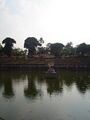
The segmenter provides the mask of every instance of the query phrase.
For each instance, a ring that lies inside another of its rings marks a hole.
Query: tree
[[[47,50],[46,47],[38,47],[38,52],[36,52],[40,55],[41,54],[47,54]]]
[[[87,53],[87,45],[88,44],[82,43],[78,45],[76,51],[77,54],[83,56]]]
[[[3,53],[3,47],[0,43],[0,57]]]
[[[40,44],[43,44],[44,42],[43,38],[41,37],[39,41]]]
[[[62,43],[58,43],[50,44],[51,43],[48,44],[50,51],[51,54],[56,56],[60,56],[62,50],[64,46]]]
[[[68,42],[62,51],[62,54],[66,56],[70,56],[75,54],[75,50],[72,45],[72,42]]]
[[[90,57],[90,45],[87,45],[87,55],[89,55]]]
[[[0,51],[3,47],[0,43]]]
[[[24,57],[26,54],[27,50],[24,50],[19,48],[15,48],[14,50],[13,48],[13,55],[15,56],[19,56],[17,57],[22,56]]]
[[[43,42],[43,39],[41,37],[39,42],[35,37],[28,37],[25,41],[24,45],[25,46],[23,47],[28,49],[28,56],[30,56],[31,54],[31,56],[35,54],[36,52],[36,50],[37,46],[41,46]]]
[[[8,56],[11,56],[12,48],[13,48],[13,44],[17,42],[13,39],[9,37],[8,37],[6,38],[2,41],[2,44],[6,44],[5,45],[3,49],[4,54]]]
[[[27,98],[35,99],[40,93],[41,91],[37,89],[37,87],[35,83],[35,76],[36,78],[35,74],[29,74],[31,75],[27,75],[28,84],[26,88],[24,89],[24,93]]]

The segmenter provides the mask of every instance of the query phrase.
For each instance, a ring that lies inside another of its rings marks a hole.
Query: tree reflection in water
[[[47,79],[46,81],[47,87],[47,92],[51,95],[54,93],[58,93],[56,94],[61,93],[63,92],[63,84],[62,80],[56,79]]]
[[[24,93],[25,97],[29,98],[34,99],[37,97],[38,97],[42,96],[44,91],[42,86],[44,86],[45,84],[47,92],[49,95],[62,93],[64,89],[63,90],[64,86],[67,86],[70,90],[75,84],[75,86],[79,92],[85,94],[88,89],[89,91],[90,87],[90,72],[88,71],[62,71],[58,72],[58,78],[56,79],[46,79],[45,76],[42,71],[35,71],[37,72],[33,71],[28,72],[26,71],[15,71],[17,72],[13,71],[9,72],[7,71],[3,71],[5,72],[0,72],[0,92],[2,92],[2,95],[7,98],[11,98],[15,96],[14,90],[13,88],[15,84],[15,82],[19,83],[19,81],[27,80],[28,82],[27,87],[22,88],[24,89]],[[41,86],[41,88],[38,88],[38,86]],[[3,89],[3,93],[2,91]]]
[[[3,71],[5,72],[1,71],[0,72],[0,88],[3,88],[3,92],[2,93],[3,97],[8,98],[6,99],[10,99],[14,97],[15,96],[14,89],[15,88],[13,88],[15,84],[12,82],[19,82],[21,80],[25,80],[26,75],[24,75],[26,74],[21,71],[16,72],[18,71]]]
[[[63,79],[63,83],[68,87],[69,87],[69,88],[73,86],[73,84],[75,84],[79,92],[84,94],[84,92],[85,94],[87,90],[90,89],[90,76],[89,78],[90,72],[88,71],[63,71],[65,72],[61,72],[61,79]]]
[[[12,82],[12,76],[9,74],[1,74],[1,78],[0,79],[1,79],[3,83],[3,87],[4,89],[2,95],[3,93],[3,96],[10,99],[11,98],[14,96],[14,92]],[[1,81],[0,80],[0,82],[1,82]]]
[[[30,99],[35,99],[37,96],[41,96],[42,93],[40,89],[37,89],[36,84],[35,84],[35,79],[38,80],[38,78],[36,74],[30,73],[30,74],[27,73],[27,80],[28,80],[28,85],[27,85],[27,88],[24,89],[24,93],[26,97],[30,98]],[[37,78],[37,79],[36,78]]]
[[[89,75],[87,72],[76,72],[76,81],[75,81],[77,88],[80,92],[84,94],[84,92],[85,94],[87,90],[90,89],[90,76],[89,78],[90,73]]]

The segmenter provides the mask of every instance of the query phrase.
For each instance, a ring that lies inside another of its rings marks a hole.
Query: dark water
[[[46,79],[44,72],[45,71],[32,72],[34,71],[14,71],[8,72],[2,71],[4,72],[0,72],[0,117],[6,120],[90,120],[90,72],[84,71],[59,71],[58,74],[57,79]]]

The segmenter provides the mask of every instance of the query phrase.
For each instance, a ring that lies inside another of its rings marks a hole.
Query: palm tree
[[[5,38],[2,42],[2,44],[6,44],[5,45],[3,49],[5,55],[6,53],[7,56],[11,56],[12,48],[13,48],[13,44],[17,42],[13,39],[9,37]]]

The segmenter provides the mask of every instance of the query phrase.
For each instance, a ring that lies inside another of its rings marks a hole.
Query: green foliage
[[[72,43],[73,42],[68,42],[65,47],[64,47],[62,51],[62,55],[67,56],[75,55],[75,48],[73,48]]]
[[[44,42],[43,38],[41,37],[39,41],[40,44],[43,44]]]
[[[90,45],[84,44],[86,43],[82,43],[78,45],[77,48],[76,53],[79,55],[84,56],[88,54],[90,54]]]
[[[90,45],[87,45],[87,55],[90,55]]]
[[[17,48],[13,49],[13,52],[12,52],[14,56],[18,56],[16,57],[21,56],[25,56],[27,51],[28,50],[23,50],[19,48]]]
[[[29,55],[33,55],[37,52],[36,51],[37,46],[41,46],[42,44],[34,37],[29,37],[25,40],[24,47],[25,48],[29,49],[28,50],[28,55],[31,56]],[[41,41],[43,40],[41,39],[40,39]]]
[[[51,54],[55,56],[60,56],[61,54],[61,52],[64,46],[62,43],[58,43],[50,44],[49,42],[48,46]]]
[[[80,43],[82,44],[77,45],[77,47],[73,47],[73,46],[72,42],[68,42],[65,46],[61,43],[49,43],[45,46],[47,47],[41,47],[44,42],[43,38],[41,36],[40,40],[38,40],[34,37],[29,37],[25,40],[24,44],[24,48],[28,49],[28,56],[32,56],[37,53],[40,55],[41,54],[45,55],[46,54],[51,55],[49,54],[56,56],[69,56],[67,57],[74,56],[90,56],[90,45],[85,43]],[[0,44],[0,56],[6,55],[9,56],[13,55],[16,56],[25,56],[27,54],[27,50],[23,50],[19,48],[17,48],[13,49],[13,44],[17,42],[13,39],[9,37],[5,38],[2,42],[2,44],[5,44],[4,47]]]
[[[47,50],[46,47],[38,47],[38,52],[36,53],[41,54],[47,54]]]
[[[0,51],[2,51],[3,47],[0,43]]]
[[[2,41],[2,44],[6,44],[5,45],[3,49],[4,54],[8,56],[11,56],[12,49],[13,47],[13,43],[15,43],[17,42],[13,39],[8,37],[6,38]]]
[[[2,56],[3,52],[3,47],[0,43],[0,56]]]

